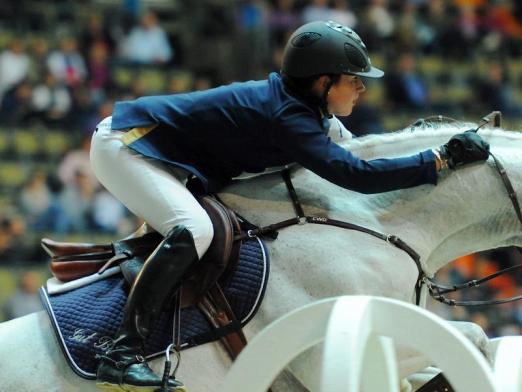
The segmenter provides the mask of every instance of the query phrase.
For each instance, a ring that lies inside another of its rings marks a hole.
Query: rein
[[[446,298],[444,294],[472,287],[476,287],[505,273],[522,268],[522,264],[503,269],[478,280],[474,280],[458,285],[447,286],[439,284],[425,274],[420,263],[420,255],[400,238],[394,235],[388,235],[351,223],[318,216],[306,216],[291,180],[289,169],[285,169],[281,173],[289,194],[295,213],[296,217],[261,227],[255,226],[239,215],[240,220],[251,229],[236,236],[233,240],[241,240],[248,237],[265,236],[276,239],[278,230],[284,228],[295,225],[302,225],[308,223],[332,226],[366,233],[391,244],[397,248],[402,250],[412,258],[418,270],[418,275],[415,287],[415,304],[420,305],[421,289],[425,284],[433,299],[450,306],[478,306],[502,304],[516,301],[522,299],[522,295],[500,300],[476,301],[458,301]],[[522,226],[522,212],[514,189],[504,167],[492,152],[488,152],[495,162],[495,167],[501,178],[511,201],[519,221]],[[474,132],[493,120],[495,128],[500,126],[501,113],[496,111],[482,118],[481,122]],[[424,119],[416,121],[413,126],[426,123]],[[444,119],[457,121],[450,118],[437,117],[438,122]]]
[[[445,297],[444,294],[451,292],[455,292],[467,288],[476,287],[485,282],[493,279],[503,274],[522,268],[522,264],[520,264],[503,269],[478,280],[472,280],[462,284],[449,286],[441,285],[426,277],[424,282],[428,288],[430,295],[436,300],[447,305],[454,306],[479,306],[503,304],[516,301],[522,299],[522,295],[516,296],[509,298],[496,300],[474,301],[458,301]],[[519,202],[515,191],[503,165],[493,153],[489,151],[489,155],[494,159],[495,167],[501,178],[519,221],[522,226],[522,214]],[[480,128],[493,120],[495,128],[500,126],[501,116],[500,112],[495,111],[481,119],[481,123],[474,131],[476,134]]]

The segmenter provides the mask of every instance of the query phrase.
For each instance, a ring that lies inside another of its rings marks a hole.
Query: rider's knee
[[[197,216],[193,217],[193,228],[188,227],[190,231],[191,230],[194,240],[198,255],[200,259],[209,247],[212,241],[214,235],[214,231],[212,222],[208,215],[204,212]]]

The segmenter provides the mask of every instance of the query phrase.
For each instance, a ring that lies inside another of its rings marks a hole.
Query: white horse
[[[438,186],[426,185],[410,189],[367,196],[340,188],[303,169],[296,170],[292,178],[307,215],[319,215],[350,222],[384,233],[398,236],[419,253],[424,271],[430,276],[454,258],[473,252],[511,245],[522,246],[522,230],[503,184],[490,159],[487,164],[477,163],[440,175]],[[296,308],[323,298],[354,294],[377,295],[413,302],[417,268],[408,255],[388,243],[363,233],[321,225],[305,224],[282,229],[277,241],[267,241],[271,259],[270,278],[264,301],[257,315],[246,328],[247,337],[253,336],[270,322]],[[46,314],[41,312],[0,324],[0,390],[5,391],[95,391],[94,382],[81,379],[70,370],[59,349]],[[292,217],[294,213],[284,184],[277,173],[235,183],[220,195],[228,204],[253,222],[264,225]],[[406,131],[351,140],[344,146],[363,159],[403,156],[440,145],[465,128],[446,125],[437,130]],[[219,344],[215,343],[182,352],[182,361],[178,376],[192,392],[212,392],[218,390],[230,363]],[[479,132],[491,143],[492,150],[503,163],[518,194],[522,196],[522,133],[485,129]],[[318,377],[312,354],[306,353],[295,360],[290,369],[310,391],[316,390]],[[411,352],[400,351],[401,376],[421,369],[429,364]]]

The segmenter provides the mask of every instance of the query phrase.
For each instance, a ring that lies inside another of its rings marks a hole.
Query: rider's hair
[[[323,74],[330,78],[330,82],[323,94],[319,95],[312,90],[314,84],[322,75],[316,75],[300,78],[290,76],[283,72],[281,74],[284,85],[311,105],[319,107],[325,114],[328,114],[327,102],[326,98],[330,89],[333,85],[338,83],[341,78],[341,74]]]

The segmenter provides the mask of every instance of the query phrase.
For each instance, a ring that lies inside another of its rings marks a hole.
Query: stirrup
[[[177,363],[171,375],[171,369],[170,352],[174,345],[172,342],[165,351],[166,360],[165,360],[163,376],[162,377],[162,386],[154,392],[172,392],[172,389],[168,386],[168,382],[172,377],[175,381],[175,376],[180,364],[181,358],[180,352],[174,348],[174,352],[177,357]]]

